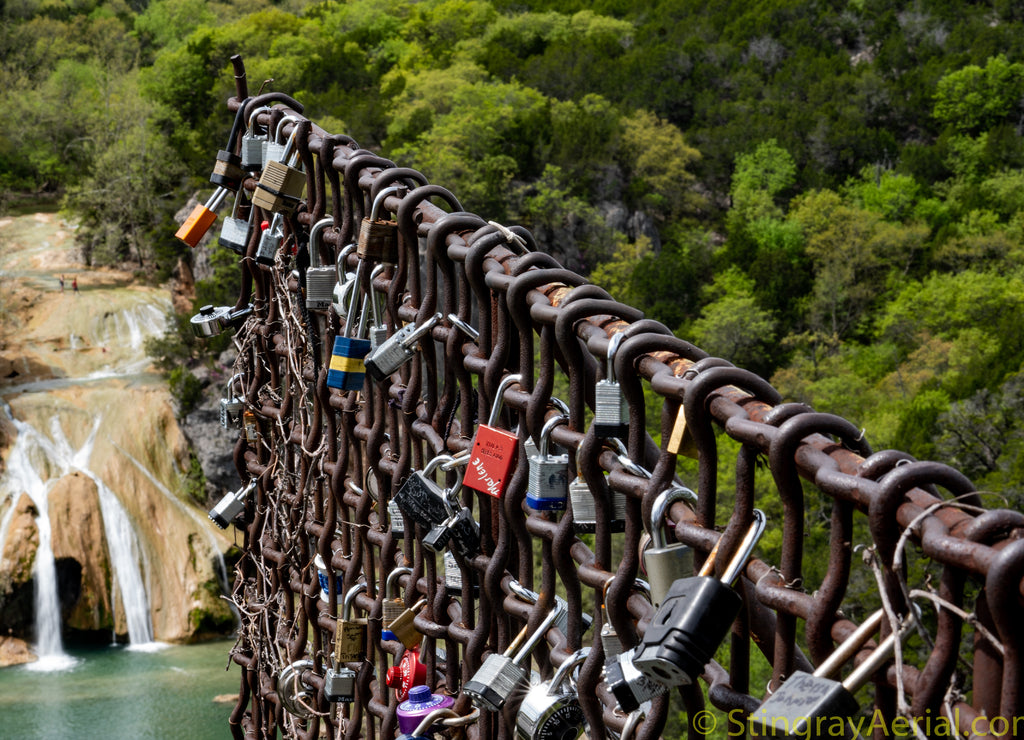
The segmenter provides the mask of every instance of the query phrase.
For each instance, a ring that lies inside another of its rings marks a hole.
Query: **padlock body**
[[[241,144],[241,165],[245,170],[252,171],[258,171],[263,169],[263,148],[266,138],[253,136],[247,132],[243,136]]]
[[[399,641],[408,649],[416,647],[421,643],[423,635],[415,628],[414,623],[415,612],[411,609],[406,609],[389,624],[389,629],[395,639]]]
[[[515,464],[518,451],[518,440],[516,434],[487,425],[481,424],[477,431],[462,485],[499,499],[506,489],[512,468]]]
[[[839,738],[850,740],[855,736],[847,720],[858,712],[859,706],[854,696],[839,682],[796,670],[762,705],[759,710],[748,717],[752,737],[800,738],[806,740],[821,738]],[[839,732],[838,720],[842,720],[841,724],[843,732]]]
[[[363,387],[365,374],[364,358],[369,351],[369,340],[344,337],[335,337],[333,350],[327,378],[327,386],[345,391],[358,390]]]
[[[360,229],[357,241],[357,254],[362,259],[393,264],[398,262],[398,242],[397,223],[392,221],[374,220],[365,217],[361,223]]]
[[[210,182],[233,192],[237,191],[246,176],[246,172],[241,167],[241,161],[239,157],[231,152],[224,150],[219,150],[213,171],[210,177]]]
[[[557,691],[553,694],[549,692],[549,685],[545,682],[530,689],[520,706],[516,721],[516,737],[520,740],[576,740],[585,728],[585,719],[577,696],[571,692]]]
[[[651,547],[644,552],[643,559],[647,577],[650,587],[652,604],[657,607],[663,602],[675,581],[682,578],[687,578],[693,576],[694,562],[693,549],[681,543],[674,543],[668,546],[657,548]]]
[[[354,701],[356,673],[349,668],[344,667],[339,669],[329,669],[325,672],[324,681],[324,694],[328,701],[333,702],[349,703]]]
[[[250,223],[245,219],[229,217],[224,219],[218,239],[218,244],[231,250],[239,254],[244,254],[246,250],[250,234]]]
[[[216,220],[216,213],[208,208],[203,204],[197,204],[188,217],[175,233],[175,237],[182,241],[194,249]]]
[[[513,693],[527,679],[527,670],[512,662],[511,658],[493,653],[488,655],[481,667],[463,687],[463,692],[468,695],[475,705],[490,711],[500,711]]]
[[[371,376],[378,382],[382,381],[396,371],[414,356],[414,351],[402,344],[416,328],[415,324],[407,324],[377,347],[366,359],[366,367]]]
[[[266,265],[273,265],[277,251],[280,247],[283,235],[279,230],[272,227],[262,231],[260,237],[255,258],[258,263]]]
[[[359,619],[339,620],[335,628],[341,631],[340,636],[336,636],[334,656],[336,663],[343,663],[360,661],[365,653],[365,645],[367,629],[367,620]]]
[[[595,412],[593,424],[595,435],[601,438],[617,438],[624,439],[628,433],[628,406],[618,382],[604,379],[597,382],[595,386]]]
[[[306,272],[306,305],[307,309],[320,310],[330,308],[332,301],[334,287],[337,281],[336,270],[332,267],[309,267]]]
[[[274,213],[291,214],[300,203],[306,182],[306,176],[302,171],[277,161],[267,161],[252,198],[252,204]]]
[[[742,606],[742,599],[730,586],[713,577],[695,576],[676,580],[653,618],[635,655],[634,662],[638,670],[650,678],[669,687],[693,684],[728,633]]]
[[[639,671],[634,664],[635,650],[629,650],[607,661],[604,671],[605,680],[623,712],[629,713],[639,708],[641,704],[667,691],[667,687],[662,683],[652,680]]]
[[[231,399],[220,398],[220,422],[222,427],[226,429],[240,426],[244,407],[244,402],[240,399],[236,397]]]
[[[451,539],[450,543],[453,549],[465,558],[470,559],[480,554],[480,527],[473,517],[471,510],[467,507],[463,507],[449,522],[451,533]]]
[[[438,553],[442,552],[451,539],[452,533],[448,520],[441,523],[434,525],[430,530],[423,538],[421,543],[425,549],[431,552]]]
[[[403,536],[405,531],[405,522],[404,515],[395,499],[393,497],[388,503],[388,513],[390,525],[390,530],[394,536]]]
[[[393,499],[402,512],[412,521],[426,528],[430,528],[437,524],[445,521],[451,516],[445,504],[443,498],[445,494],[439,486],[420,471],[413,471],[400,488]]]
[[[529,507],[538,511],[561,511],[565,509],[568,495],[568,455],[555,456],[538,454],[529,458],[529,470],[526,502]]]
[[[596,533],[597,514],[594,497],[585,481],[577,477],[569,485],[569,499],[572,507],[574,531],[578,533]],[[625,528],[625,514],[626,496],[616,491],[612,491],[612,518],[608,523],[608,528],[611,533],[623,532]]]

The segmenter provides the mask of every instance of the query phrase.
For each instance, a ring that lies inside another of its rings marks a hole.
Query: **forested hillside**
[[[468,210],[529,227],[569,265],[706,349],[768,377],[784,395],[863,424],[874,448],[894,447],[958,466],[976,482],[1019,503],[1024,477],[1021,416],[1024,304],[1024,8],[1013,2],[767,0],[763,2],[508,2],[477,0],[207,3],[200,0],[37,2],[5,2],[0,47],[5,104],[0,111],[0,185],[5,205],[54,193],[81,220],[82,247],[93,262],[133,260],[147,279],[163,280],[186,249],[174,241],[171,216],[204,181],[231,122],[223,101],[233,92],[229,55],[244,55],[251,87],[284,91],[306,104],[305,113],[329,131],[347,134],[456,192]]]

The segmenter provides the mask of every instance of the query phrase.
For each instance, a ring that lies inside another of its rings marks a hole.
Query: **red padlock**
[[[388,668],[385,682],[388,687],[394,688],[397,699],[401,702],[406,701],[411,688],[418,685],[426,685],[426,666],[419,661],[419,653],[417,649],[407,649],[398,665]]]
[[[496,424],[504,401],[504,392],[512,385],[521,382],[521,375],[511,374],[504,378],[499,385],[487,424],[480,425],[475,436],[463,482],[463,485],[496,498],[501,498],[506,489],[512,468],[516,462],[518,450],[518,440],[516,434],[497,428]]]

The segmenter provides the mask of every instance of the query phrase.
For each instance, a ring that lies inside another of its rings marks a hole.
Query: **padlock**
[[[311,227],[309,237],[309,250],[311,263],[306,272],[306,293],[305,302],[307,309],[314,310],[326,309],[331,306],[334,286],[336,282],[336,268],[332,266],[320,266],[320,252],[319,237],[323,230],[329,226],[333,225],[333,218],[329,217],[318,221]]]
[[[388,574],[385,584],[382,618],[382,628],[385,633],[393,620],[405,610],[404,600],[395,594],[396,588],[401,576],[412,574],[412,569],[408,567],[396,567]],[[382,632],[382,639],[387,640],[396,639],[392,636],[386,636]]]
[[[376,381],[380,382],[392,375],[403,365],[415,356],[416,344],[421,338],[429,333],[444,316],[440,313],[436,313],[421,324],[407,324],[397,331],[366,357],[365,363],[367,371]]]
[[[581,466],[581,450],[577,447],[576,454],[576,464],[577,476],[569,483],[569,499],[573,514],[573,525],[575,533],[596,533],[597,516],[595,500],[587,482],[583,477]],[[611,490],[611,519],[607,524],[609,531],[613,533],[623,532],[625,528],[626,512],[626,495],[618,491]]]
[[[684,406],[681,402],[670,435],[666,444],[666,449],[669,453],[677,455],[681,454],[694,459],[698,458],[696,443],[690,428],[687,424]]]
[[[551,680],[531,687],[521,704],[516,719],[516,737],[522,740],[537,740],[551,738],[562,740],[575,740],[586,730],[586,723],[576,690],[569,682],[572,671],[586,660],[590,652],[590,647],[585,647],[569,655],[557,669]]]
[[[255,445],[259,440],[260,429],[256,415],[250,408],[243,411],[243,429],[247,442],[251,445]]]
[[[361,261],[357,270],[356,285],[352,290],[343,335],[335,337],[327,379],[327,386],[345,391],[359,390],[363,387],[365,375],[365,365],[364,360],[370,349],[370,341],[360,337],[365,326],[365,313],[366,303],[364,299],[362,315],[357,329],[355,306],[359,293],[358,287],[359,275],[364,265]]]
[[[423,538],[422,543],[424,548],[436,553],[440,552],[450,544],[456,552],[466,558],[471,558],[480,553],[480,529],[469,508],[464,506],[449,506],[456,509],[449,518],[431,528],[430,532]]]
[[[383,189],[375,196],[369,218],[363,218],[359,229],[357,253],[361,259],[380,263],[396,264],[398,260],[398,223],[391,220],[381,220],[378,215],[386,196],[400,192],[404,189],[395,185]]]
[[[448,595],[457,597],[461,595],[463,584],[463,573],[455,556],[450,550],[445,550],[443,557],[444,569],[444,579],[446,591]],[[475,572],[470,571],[470,593],[475,597],[479,597],[479,584]]]
[[[535,604],[539,601],[540,595],[524,586],[515,579],[510,579],[509,584],[509,590],[518,598],[526,603]],[[558,617],[552,626],[567,635],[568,617],[568,604],[561,596],[555,595],[555,602],[560,608]],[[581,615],[582,625],[582,634],[586,633],[593,623],[593,616],[583,611]]]
[[[317,571],[319,587],[320,587],[320,600],[324,602],[328,602],[330,593],[329,586],[329,575],[327,565],[321,555],[317,553],[314,558],[314,566]],[[335,568],[335,594],[341,597],[342,593],[344,572]]]
[[[222,498],[214,508],[209,511],[208,516],[221,530],[226,529],[228,525],[234,521],[237,516],[243,512],[248,498],[257,485],[255,477],[245,486],[234,492],[230,492]]]
[[[600,438],[623,438],[628,434],[629,420],[629,408],[620,385],[616,379],[614,368],[614,356],[623,338],[623,333],[618,333],[609,339],[607,351],[606,376],[595,384],[595,404],[593,425],[595,434]]]
[[[316,691],[312,686],[301,679],[304,672],[311,672],[316,668],[311,660],[300,660],[289,664],[282,669],[277,679],[276,692],[281,706],[289,713],[301,719],[307,719],[312,716],[312,709],[316,704]]]
[[[237,214],[241,203],[240,199],[244,189],[240,188],[237,192],[231,215],[224,219],[218,239],[218,244],[244,256],[247,246],[256,209],[250,207],[248,219],[237,218]]]
[[[387,686],[394,689],[396,697],[400,702],[405,701],[411,688],[417,685],[426,685],[426,667],[419,659],[418,649],[408,649],[404,653],[399,664],[388,668],[385,682]]]
[[[252,111],[249,116],[247,128],[243,136],[241,144],[241,165],[244,170],[251,172],[260,171],[263,167],[263,151],[264,145],[267,140],[267,134],[259,134],[255,132],[255,119],[260,113],[272,111],[268,106],[261,106]]]
[[[339,251],[336,262],[336,273],[337,281],[333,289],[333,301],[332,306],[336,314],[343,319],[347,318],[348,306],[350,298],[350,291],[357,288],[355,281],[355,274],[345,271],[345,261],[348,256],[356,247],[355,243],[351,243]]]
[[[194,249],[216,220],[216,212],[222,205],[229,191],[219,186],[204,204],[197,204],[188,217],[181,225],[174,236]]]
[[[569,419],[568,415],[560,414],[547,420],[542,428],[540,436],[540,446],[537,454],[528,457],[529,469],[526,502],[527,506],[537,511],[561,511],[565,509],[568,492],[568,469],[569,459],[567,454],[557,456],[550,454],[550,434],[556,426],[567,423]]]
[[[283,223],[283,218],[281,214],[275,214],[270,222],[261,224],[261,233],[256,252],[255,258],[258,263],[269,266],[274,264],[276,255],[284,238]]]
[[[669,687],[693,684],[728,633],[742,606],[742,598],[732,587],[764,530],[766,516],[756,508],[752,525],[720,578],[712,577],[715,557],[708,557],[698,575],[675,581],[652,619],[636,652],[633,663],[646,676]]]
[[[674,582],[678,579],[693,575],[694,556],[691,547],[679,542],[669,542],[664,529],[667,514],[672,504],[680,500],[696,503],[697,497],[694,492],[682,485],[674,485],[658,495],[653,504],[651,514],[651,538],[649,547],[643,553],[644,570],[650,583],[653,605],[658,608]]]
[[[897,640],[903,640],[916,623],[913,615],[905,618],[898,632],[890,633],[869,656],[841,681],[829,677],[839,672],[840,668],[857,654],[867,640],[881,625],[885,611],[879,610],[859,627],[811,674],[796,670],[748,719],[752,737],[800,738],[807,740],[817,740],[821,738],[841,738],[849,740],[857,736],[852,723],[848,720],[857,713],[859,706],[854,695],[893,655]]]
[[[245,407],[245,401],[244,397],[233,395],[232,388],[236,379],[244,377],[243,373],[237,373],[229,378],[226,388],[228,395],[224,398],[220,399],[220,423],[223,428],[227,429],[233,427],[237,428],[241,426],[242,416],[242,412]]]
[[[603,679],[623,712],[633,712],[644,703],[666,692],[668,688],[661,682],[653,680],[639,671],[634,664],[636,648],[618,654],[607,661],[603,672]]]
[[[452,456],[442,455],[434,458],[428,462],[423,471],[412,471],[400,487],[393,499],[408,519],[428,529],[439,523],[446,521],[451,515],[445,491],[431,477],[443,462],[452,461]]]
[[[324,682],[324,696],[328,701],[338,703],[350,703],[354,701],[355,695],[355,686],[356,672],[346,666],[330,668],[325,671]]]
[[[607,592],[608,587],[613,583],[614,578],[610,578],[604,584],[601,608],[602,614],[602,624],[600,635],[606,663],[610,661],[623,652],[623,646],[621,640],[607,614],[606,606]],[[637,577],[634,582],[633,590],[641,591],[650,601],[650,584],[646,581]]]
[[[268,211],[287,215],[293,212],[301,201],[306,182],[305,173],[297,166],[297,155],[292,153],[298,126],[294,125],[288,142],[279,160],[269,158],[265,161],[262,173],[252,198],[254,204]]]
[[[413,606],[406,609],[392,621],[388,630],[382,632],[382,640],[396,640],[400,642],[408,649],[418,647],[422,641],[423,635],[414,627],[414,618],[417,612],[423,608],[427,603],[425,598],[421,598]]]
[[[210,178],[210,182],[233,192],[238,190],[247,173],[241,168],[241,159],[234,151],[236,139],[241,128],[245,123],[245,111],[246,105],[244,101],[238,108],[236,113],[225,149],[218,151],[214,168]]]
[[[279,140],[284,126],[290,122],[296,124],[301,120],[296,116],[290,115],[285,115],[278,122],[272,137],[268,129],[268,138],[264,143],[262,149],[262,159],[264,164],[270,160],[282,161],[285,159],[286,143]]]
[[[334,661],[336,666],[346,663],[361,660],[365,652],[367,628],[367,618],[353,619],[351,615],[352,605],[357,594],[366,591],[366,583],[361,581],[353,586],[344,594],[342,616],[337,622],[336,627]]]
[[[387,334],[388,330],[386,322],[383,320],[381,302],[383,298],[376,290],[372,290],[370,300],[371,313],[373,322],[369,329],[369,337],[371,349],[371,356],[387,339]],[[383,272],[386,266],[383,263],[375,266],[371,273],[370,282],[372,286],[374,280],[379,274]]]
[[[531,635],[527,624],[502,654],[492,653],[487,656],[480,668],[463,686],[463,692],[468,695],[473,703],[482,709],[499,712],[515,691],[524,685],[529,674],[529,669],[521,665],[559,617],[564,607],[557,602],[554,608]]]
[[[473,443],[463,485],[496,498],[501,498],[507,486],[512,468],[515,464],[518,451],[518,439],[516,434],[500,429],[497,425],[504,399],[504,394],[507,389],[521,381],[521,376],[517,374],[509,374],[503,378],[499,384],[487,423],[479,425]]]
[[[253,311],[252,304],[236,310],[232,307],[226,306],[215,307],[211,305],[202,306],[199,313],[191,317],[190,324],[194,334],[198,337],[211,337],[216,336],[229,328],[241,326]]]
[[[396,537],[400,537],[404,536],[405,530],[405,522],[404,515],[394,498],[388,500],[387,508],[389,524],[391,533]]]
[[[433,719],[424,728],[420,729],[420,724],[427,721],[427,717],[438,711],[450,708],[456,702],[453,697],[433,693],[427,685],[419,685],[411,688],[406,699],[397,707],[397,715],[399,731],[403,733],[411,733],[415,736],[422,736],[429,732]]]

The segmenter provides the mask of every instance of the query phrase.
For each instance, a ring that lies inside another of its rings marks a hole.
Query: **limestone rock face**
[[[18,638],[0,636],[0,667],[12,666],[36,661],[37,657],[31,650],[29,646],[25,641]]]
[[[68,628],[87,632],[103,630],[108,632],[114,628],[111,606],[111,563],[105,537],[96,483],[82,473],[72,473],[59,480],[48,495],[52,549],[60,577],[64,620]]]
[[[22,493],[16,502],[0,559],[0,631],[7,633],[25,634],[27,628],[32,624],[33,596],[32,568],[39,543],[39,532],[35,519],[37,512],[34,504],[26,493]]]

